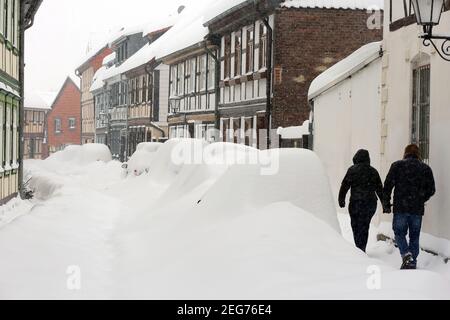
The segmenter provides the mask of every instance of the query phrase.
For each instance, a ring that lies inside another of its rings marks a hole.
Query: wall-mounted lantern
[[[450,36],[437,35],[433,34],[433,27],[439,25],[442,14],[444,10],[444,0],[412,0],[413,5],[417,21],[417,24],[423,26],[424,33],[419,37],[423,39],[423,44],[428,47],[428,46],[432,45],[436,50],[443,60],[450,62]],[[441,46],[437,45],[434,40],[443,40]]]

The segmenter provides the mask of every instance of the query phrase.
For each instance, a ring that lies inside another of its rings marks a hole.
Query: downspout
[[[273,74],[272,65],[273,29],[270,25],[268,16],[262,19],[262,20],[267,29],[267,53],[266,62],[267,68],[266,91],[266,115],[267,137],[267,149],[271,149],[272,142],[271,139],[272,115],[272,78]]]
[[[75,72],[75,74],[80,80],[80,120],[80,145],[83,145],[83,103],[82,105],[83,99],[83,94],[82,89],[83,91],[82,84],[82,76],[77,69]]]
[[[208,46],[207,42],[205,42],[204,47],[208,54],[214,59],[215,63],[215,128],[217,132],[220,130],[220,113],[219,109],[220,99],[220,81],[221,63],[217,53],[212,52],[212,51]],[[212,44],[220,50],[220,42],[221,40],[219,36],[213,36],[212,39]],[[220,142],[218,141],[220,134],[215,137],[216,142]]]
[[[267,149],[271,149],[272,143],[271,138],[272,116],[272,80],[273,74],[272,65],[273,43],[273,29],[270,24],[269,17],[265,17],[262,11],[260,10],[258,1],[254,0],[255,10],[257,14],[264,24],[267,30],[267,49],[266,64],[267,70],[266,93],[266,116],[267,138]],[[271,1],[276,3],[279,1]],[[270,6],[274,6],[271,3]]]
[[[24,144],[24,81],[24,68],[25,64],[24,59],[24,53],[25,43],[24,39],[25,35],[25,30],[34,24],[34,18],[28,26],[25,25],[25,13],[24,6],[20,4],[19,33],[19,47],[19,75],[20,91],[19,114],[19,126],[18,130],[19,140],[19,169],[18,173],[19,187],[19,194],[22,200],[26,198],[26,192],[24,189],[24,174],[23,170]]]
[[[162,138],[166,139],[166,134],[163,129],[159,127],[153,123],[153,116],[152,118],[153,110],[153,106],[154,100],[152,96],[152,102],[150,118],[150,125],[157,130],[162,133]],[[145,67],[145,71],[150,78],[151,74],[151,70],[150,72],[149,69],[150,65],[148,63]],[[154,89],[154,85],[152,88],[152,92]],[[152,76],[152,80],[154,80],[153,78]],[[153,96],[153,91],[152,94]],[[147,89],[148,91],[148,88]]]

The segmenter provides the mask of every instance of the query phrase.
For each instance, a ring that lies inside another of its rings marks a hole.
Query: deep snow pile
[[[144,173],[149,172],[155,154],[158,150],[161,147],[162,143],[142,143],[137,146],[136,152],[132,155],[127,163],[127,167],[128,173],[135,176],[139,176]]]
[[[378,260],[368,258],[341,237],[328,181],[319,159],[311,152],[303,150],[283,150],[261,151],[248,147],[229,144],[210,144],[197,140],[172,140],[158,147],[149,166],[149,172],[138,177],[122,178],[121,164],[115,161],[103,162],[92,156],[91,162],[67,161],[63,155],[44,161],[26,162],[29,172],[37,182],[33,183],[36,189],[54,187],[52,192],[44,192],[32,202],[34,206],[29,214],[0,229],[0,298],[45,298],[75,299],[84,298],[226,299],[325,298],[389,299],[396,298],[439,299],[450,298],[450,283],[439,274],[427,271],[402,272]],[[82,273],[80,292],[66,289],[68,266],[79,266]],[[380,290],[371,290],[368,284],[371,269],[381,272]]]

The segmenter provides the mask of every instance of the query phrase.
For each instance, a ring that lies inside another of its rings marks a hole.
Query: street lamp
[[[170,98],[170,106],[171,112],[173,115],[177,115],[180,111],[181,97],[174,97]]]
[[[170,110],[173,116],[174,115],[175,116],[180,114],[181,108],[181,103],[182,97],[177,96],[175,97],[170,98],[169,105],[170,103]],[[184,130],[187,130],[187,115],[188,114],[184,113]],[[182,133],[185,135],[185,132]]]
[[[442,13],[444,10],[444,0],[412,0],[412,2],[417,20],[417,24],[423,27],[424,33],[420,37],[423,41],[424,46],[428,47],[428,46],[432,45],[436,50],[443,60],[450,62],[450,36],[446,36],[436,35],[433,34],[433,27],[439,25]],[[440,48],[439,49],[434,40],[444,40]]]

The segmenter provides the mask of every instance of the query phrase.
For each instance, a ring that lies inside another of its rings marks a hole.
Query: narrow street
[[[366,257],[341,237],[324,213],[319,219],[299,206],[297,200],[287,191],[273,203],[262,190],[268,186],[259,186],[255,196],[263,205],[225,196],[223,192],[227,179],[232,178],[235,167],[213,171],[202,165],[173,166],[168,158],[171,142],[155,159],[155,171],[138,177],[125,177],[120,162],[96,162],[81,164],[66,160],[27,161],[27,174],[32,175],[31,185],[37,190],[31,203],[17,201],[14,210],[24,214],[0,228],[0,299],[158,299],[255,298],[262,299],[341,298],[365,298],[382,299],[386,297],[440,299],[449,297],[448,265],[441,264],[440,269],[423,270],[412,273],[399,271],[397,265]],[[301,151],[289,151],[280,161],[280,172],[270,179],[279,179],[279,184],[290,185],[300,174],[307,178],[306,173],[290,168],[284,158],[311,157]],[[366,285],[370,275],[366,272],[370,266],[377,266],[381,273],[381,290],[372,290]],[[384,252],[379,258],[395,261],[397,253],[387,254],[380,244],[372,243],[372,252]],[[70,288],[74,267],[80,271],[80,290]],[[315,173],[314,157],[303,163]],[[215,191],[228,199],[222,203],[217,200]],[[196,177],[197,185],[186,183],[188,178]],[[241,179],[246,186],[253,178],[248,176]],[[228,196],[234,198],[234,191],[229,190]],[[226,203],[233,208],[220,208]],[[305,207],[313,208],[305,202]]]

